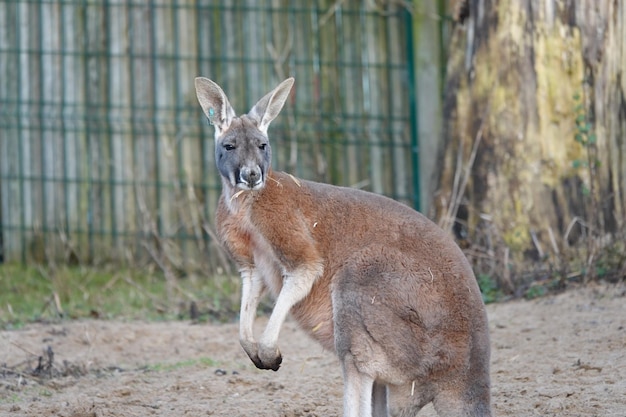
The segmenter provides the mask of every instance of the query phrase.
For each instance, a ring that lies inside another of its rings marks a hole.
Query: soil
[[[279,372],[257,370],[239,346],[237,324],[194,324],[190,322],[127,322],[94,320],[30,325],[20,330],[0,331],[0,416],[60,416],[64,417],[145,416],[341,416],[342,382],[337,359],[303,334],[293,322],[288,322],[281,333],[280,346],[284,360]],[[492,389],[494,414],[498,416],[626,416],[626,283],[616,284],[597,284],[530,301],[521,300],[488,305],[492,343]],[[434,410],[429,406],[418,415],[435,416]],[[259,331],[265,321],[259,318]]]

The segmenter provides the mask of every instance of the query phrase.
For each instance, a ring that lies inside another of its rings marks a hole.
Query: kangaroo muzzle
[[[237,184],[238,187],[245,190],[257,190],[261,188],[264,184],[264,176],[262,170],[260,166],[256,165],[257,166],[246,166],[242,167],[239,174],[239,178]]]

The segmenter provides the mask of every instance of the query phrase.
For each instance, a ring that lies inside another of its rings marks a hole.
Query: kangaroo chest
[[[218,213],[218,231],[223,245],[237,264],[240,269],[246,269],[255,270],[264,281],[273,296],[277,296],[282,287],[282,278],[287,267],[280,261],[280,255],[270,241],[254,224],[246,207],[241,207],[233,212],[224,206]]]

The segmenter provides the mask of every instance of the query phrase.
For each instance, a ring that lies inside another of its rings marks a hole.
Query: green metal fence
[[[212,218],[221,185],[213,162],[212,128],[205,122],[195,98],[193,79],[200,74],[213,79],[224,88],[237,112],[245,112],[264,94],[289,75],[296,76],[295,94],[270,129],[275,167],[309,179],[365,188],[416,205],[418,196],[415,128],[411,116],[410,16],[397,2],[328,1],[90,0],[2,1],[0,5],[0,255],[4,261],[49,261],[92,262],[153,259],[181,269],[204,258],[214,265],[221,263],[212,238]]]

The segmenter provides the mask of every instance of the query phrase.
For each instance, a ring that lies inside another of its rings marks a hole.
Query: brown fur
[[[489,341],[487,320],[480,292],[468,261],[449,236],[421,214],[404,205],[385,197],[353,189],[306,181],[267,168],[252,175],[255,180],[261,175],[264,179],[262,187],[241,192],[228,178],[223,177],[224,191],[218,206],[217,229],[222,243],[242,270],[242,276],[254,289],[255,277],[277,298],[277,310],[286,305],[303,329],[326,348],[337,352],[342,363],[346,385],[344,404],[345,415],[387,415],[386,389],[404,405],[401,415],[412,415],[431,400],[441,416],[490,416],[489,377]],[[277,370],[281,360],[275,341],[281,321],[274,313],[258,347],[247,330],[242,329],[242,345],[258,367]],[[263,115],[264,105],[273,105],[276,100],[271,94],[284,93],[284,83],[260,101],[250,114],[257,112],[255,134],[263,131],[283,105],[266,121]],[[216,128],[216,138],[250,137],[246,131],[228,131],[249,123],[230,122]],[[249,322],[250,308],[257,307],[253,298],[242,301],[242,321]],[[245,152],[260,153],[255,147]],[[202,108],[214,105],[205,101]]]

